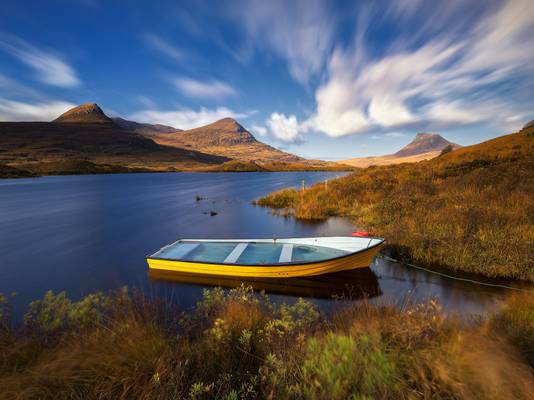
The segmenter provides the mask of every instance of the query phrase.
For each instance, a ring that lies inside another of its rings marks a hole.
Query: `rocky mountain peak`
[[[461,147],[460,145],[451,142],[442,137],[440,134],[430,133],[417,133],[413,141],[394,154],[394,156],[399,157],[411,156],[424,153],[435,151],[440,151],[444,148],[450,145],[455,149]]]
[[[96,103],[86,103],[79,106],[73,108],[67,111],[54,120],[54,122],[65,123],[111,123],[113,122],[103,111]]]

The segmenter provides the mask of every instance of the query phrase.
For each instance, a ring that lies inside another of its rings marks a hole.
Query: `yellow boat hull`
[[[328,260],[299,264],[277,265],[234,265],[171,260],[151,258],[147,258],[148,265],[151,270],[167,271],[171,271],[183,273],[219,276],[249,278],[288,278],[321,275],[342,271],[368,267],[371,263],[373,259],[378,253],[383,244],[380,244],[352,254]]]

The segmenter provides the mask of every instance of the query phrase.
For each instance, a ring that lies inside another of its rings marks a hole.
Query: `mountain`
[[[393,155],[397,157],[404,157],[417,155],[425,153],[438,151],[439,152],[449,145],[454,149],[461,147],[460,145],[451,142],[447,140],[438,134],[426,133],[418,133],[413,141],[394,154]]]
[[[113,122],[102,110],[97,104],[93,103],[86,103],[69,110],[64,113],[52,122],[61,123],[111,123]]]
[[[396,153],[382,156],[362,157],[340,161],[340,163],[362,168],[365,168],[372,165],[387,165],[403,163],[417,162],[434,158],[440,155],[441,151],[449,145],[454,151],[462,146],[447,140],[438,134],[426,133],[418,133],[412,142],[405,146]]]
[[[292,154],[284,152],[257,140],[254,136],[235,120],[231,118],[225,118],[211,124],[197,128],[171,133],[159,133],[152,136],[156,142],[163,145],[172,146],[190,149],[210,154],[216,154],[242,161],[253,161],[259,163],[279,162],[292,163],[299,163],[308,162],[310,161]]]
[[[40,174],[108,172],[127,172],[131,170],[165,170],[200,169],[216,164],[222,164],[230,158],[200,152],[193,150],[161,145],[140,134],[123,129],[107,116],[97,104],[89,103],[71,109],[52,122],[0,122],[0,165]]]
[[[155,124],[141,123],[134,121],[127,120],[119,117],[112,117],[112,121],[122,128],[129,131],[138,133],[144,136],[151,137],[160,134],[173,133],[182,130],[170,126],[159,124]]]

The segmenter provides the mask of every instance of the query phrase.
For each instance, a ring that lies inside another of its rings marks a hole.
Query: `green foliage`
[[[173,398],[206,399],[275,399],[382,399],[529,398],[534,377],[515,351],[500,338],[502,334],[523,356],[532,346],[532,299],[511,300],[506,309],[487,325],[460,324],[443,316],[436,301],[407,307],[402,311],[389,307],[379,307],[346,303],[328,321],[314,305],[301,299],[291,304],[274,304],[264,295],[243,286],[232,290],[213,289],[205,291],[203,300],[184,317],[187,323],[176,324],[176,310],[137,296],[130,298],[125,290],[108,296],[96,293],[76,302],[61,294],[47,293],[42,300],[31,304],[24,329],[9,329],[8,335],[0,336],[0,398],[83,399],[122,398],[162,399]]]
[[[356,338],[329,332],[324,340],[313,338],[309,339],[308,346],[302,369],[303,392],[306,398],[313,399],[345,399],[352,396],[358,398],[383,398],[389,396],[393,398],[399,395],[396,390],[397,383],[399,379],[396,365],[384,349],[384,344],[376,334],[366,334]]]
[[[45,333],[50,334],[68,328],[80,328],[88,325],[100,323],[105,316],[110,313],[113,304],[119,304],[127,300],[128,296],[127,288],[124,288],[117,293],[113,300],[101,292],[91,294],[76,302],[71,301],[63,291],[56,295],[52,291],[48,291],[44,296],[42,300],[37,300],[30,303],[29,309],[24,316],[24,321],[26,325]]]

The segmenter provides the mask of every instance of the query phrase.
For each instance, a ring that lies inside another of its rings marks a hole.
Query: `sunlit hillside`
[[[444,266],[451,269],[479,273],[494,277],[506,277],[534,281],[534,255],[531,250],[534,239],[534,204],[532,200],[534,189],[534,126],[516,133],[504,136],[476,145],[458,149],[429,161],[411,164],[367,168],[330,182],[327,186],[320,184],[300,192],[290,188],[259,199],[260,205],[286,209],[300,219],[321,219],[338,215],[351,217],[357,226],[365,227],[374,234],[385,237],[397,255],[429,265]]]

